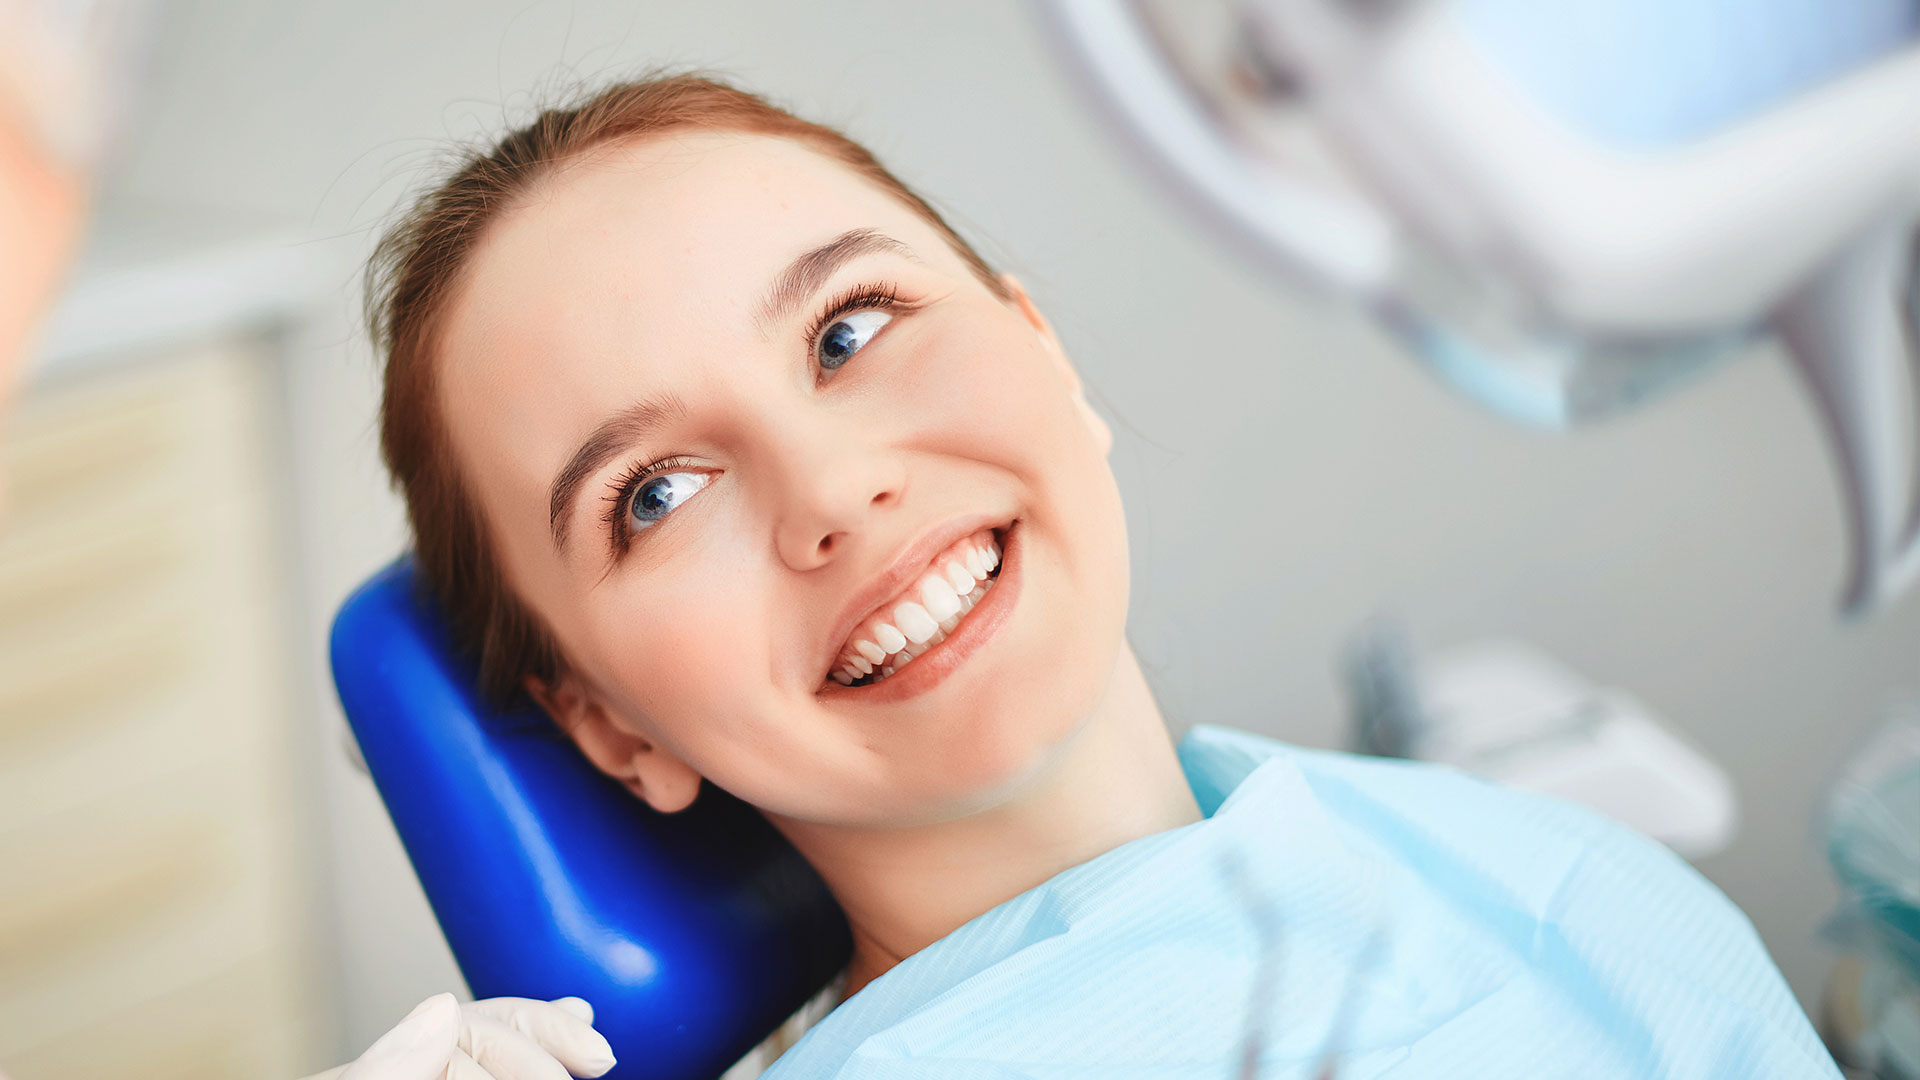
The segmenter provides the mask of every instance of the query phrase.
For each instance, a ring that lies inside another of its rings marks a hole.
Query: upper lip
[[[846,641],[878,606],[898,593],[928,570],[933,558],[958,541],[983,529],[998,528],[1008,523],[1006,517],[987,514],[974,514],[952,519],[924,531],[904,547],[884,572],[853,593],[842,610],[828,643],[826,657],[818,670],[827,674],[836,666]]]

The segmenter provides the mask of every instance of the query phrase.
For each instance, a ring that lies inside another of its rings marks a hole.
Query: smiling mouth
[[[847,639],[827,678],[847,688],[880,685],[953,634],[994,587],[1000,571],[1003,537],[995,529],[982,529],[952,544],[933,559],[925,573],[865,618]]]

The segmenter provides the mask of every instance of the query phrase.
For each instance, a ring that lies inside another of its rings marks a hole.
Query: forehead
[[[773,275],[795,255],[849,228],[877,228],[906,242],[925,259],[954,259],[934,228],[898,200],[843,166],[787,139],[753,135],[694,132],[605,149],[555,171],[493,225],[472,256],[448,322],[448,344],[456,355],[462,345],[537,349],[549,354],[616,328],[641,321],[658,333],[692,316],[711,334],[715,315],[745,321]]]

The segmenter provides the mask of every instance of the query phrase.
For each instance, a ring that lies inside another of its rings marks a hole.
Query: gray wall
[[[1345,713],[1332,658],[1358,620],[1383,609],[1403,615],[1425,646],[1507,634],[1533,641],[1595,679],[1634,690],[1733,773],[1745,818],[1736,844],[1701,867],[1750,914],[1804,1001],[1814,1000],[1830,958],[1813,935],[1835,898],[1814,838],[1817,799],[1840,760],[1915,681],[1920,598],[1862,626],[1837,626],[1832,614],[1842,571],[1838,506],[1812,416],[1777,353],[1760,349],[1676,398],[1599,429],[1557,439],[1508,428],[1448,395],[1356,315],[1293,295],[1211,245],[1100,129],[1046,51],[1031,13],[1011,3],[949,4],[463,0],[303,3],[201,0],[172,8],[141,122],[108,196],[125,206],[199,205],[300,223],[327,251],[357,258],[383,215],[445,140],[493,131],[504,109],[523,116],[530,92],[661,62],[714,67],[865,140],[1029,282],[1119,429],[1114,464],[1128,501],[1134,552],[1134,638],[1176,731],[1198,721],[1239,725],[1310,745],[1340,745]],[[372,456],[370,358],[346,325],[352,306],[343,275],[339,324],[312,331],[294,383],[311,624],[399,543],[398,516]],[[326,739],[346,1040],[362,1044],[453,974],[376,803]]]

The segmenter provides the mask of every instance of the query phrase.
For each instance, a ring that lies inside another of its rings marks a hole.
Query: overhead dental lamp
[[[1358,299],[1443,380],[1499,414],[1537,426],[1565,427],[1635,407],[1768,334],[1779,336],[1805,380],[1832,445],[1849,515],[1852,566],[1840,606],[1854,616],[1885,606],[1920,575],[1920,452],[1910,431],[1920,388],[1916,351],[1915,217],[1920,211],[1920,0],[1049,0],[1044,11],[1064,56],[1149,162],[1231,243],[1298,280]]]

